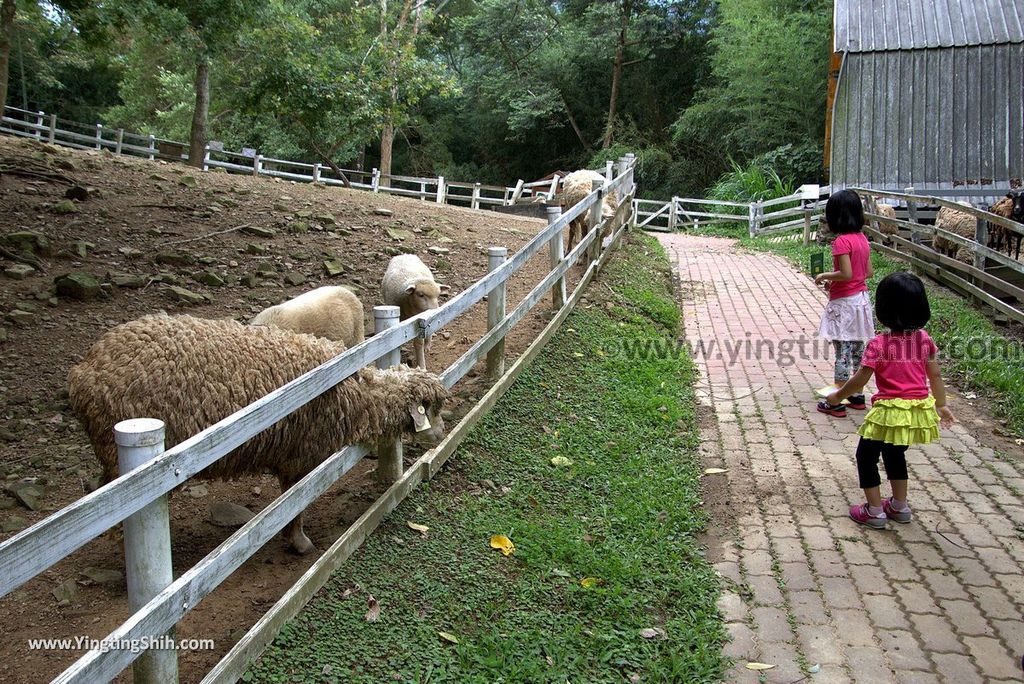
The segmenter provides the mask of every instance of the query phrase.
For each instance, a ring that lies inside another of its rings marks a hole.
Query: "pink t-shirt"
[[[924,330],[918,330],[911,333],[903,334],[884,333],[876,336],[867,345],[863,355],[862,366],[873,369],[878,392],[872,396],[872,400],[900,398],[907,399],[921,399],[929,397],[929,384],[926,367],[927,362],[935,358],[938,349],[930,337]]]
[[[862,232],[840,234],[832,244],[833,262],[833,270],[840,271],[839,257],[844,254],[849,254],[852,270],[852,278],[847,281],[831,281],[829,288],[829,299],[837,299],[850,296],[862,292],[867,291],[866,280],[870,256],[870,247],[866,237]]]

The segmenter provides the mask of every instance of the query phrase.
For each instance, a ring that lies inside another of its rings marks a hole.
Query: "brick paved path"
[[[1022,682],[1020,659],[1024,649],[1024,472],[1018,452],[1009,459],[978,442],[961,424],[945,432],[941,442],[909,450],[911,523],[882,532],[861,528],[846,517],[849,503],[861,501],[853,458],[859,411],[842,420],[816,413],[813,389],[831,381],[831,359],[804,360],[786,368],[763,347],[760,360],[742,352],[734,363],[711,354],[695,357],[702,375],[699,393],[715,410],[718,425],[708,430],[703,444],[708,466],[727,467],[728,499],[737,514],[722,533],[725,544],[717,566],[724,583],[720,607],[733,637],[725,652],[738,663],[730,672],[731,681],[756,682],[758,675],[743,668],[748,660],[777,665],[765,673],[765,682],[795,682],[807,674],[800,666],[820,665],[820,672],[806,676],[808,682],[925,683]],[[686,334],[690,341],[758,340],[814,339],[825,298],[812,282],[775,255],[742,252],[729,240],[681,235],[661,235],[679,276]]]

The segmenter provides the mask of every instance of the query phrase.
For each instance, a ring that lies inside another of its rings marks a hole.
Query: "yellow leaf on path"
[[[458,638],[454,635],[448,632],[438,631],[438,636],[444,640],[453,644],[458,644],[459,642]]]
[[[506,556],[511,555],[515,549],[513,542],[506,535],[493,535],[490,539],[490,544],[491,548],[499,549]]]
[[[424,525],[415,523],[411,521],[407,521],[407,525],[408,527],[425,535],[429,528],[429,527]]]
[[[759,671],[772,669],[776,666],[773,664],[769,664],[757,662],[749,662],[744,666],[750,670]]]
[[[587,589],[592,588],[596,586],[604,585],[606,583],[604,579],[592,577],[586,577],[580,580],[580,585]]]
[[[726,473],[728,469],[718,468],[708,468],[704,470],[704,475],[709,475]]]

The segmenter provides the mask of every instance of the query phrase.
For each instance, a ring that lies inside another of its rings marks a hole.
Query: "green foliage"
[[[284,630],[245,675],[245,682],[293,681],[311,672],[329,682],[623,682],[634,673],[649,682],[718,682],[725,667],[721,651],[725,635],[717,609],[718,579],[701,550],[702,512],[693,361],[681,354],[635,359],[615,354],[622,340],[676,339],[679,313],[670,290],[667,257],[656,241],[642,235],[602,271],[602,282],[619,294],[606,305],[576,309],[545,349],[475,429],[436,478],[410,495]],[[488,546],[490,535],[508,534],[517,550],[507,558]],[[367,593],[380,601],[380,621],[366,622]],[[664,628],[665,638],[643,639],[641,629]],[[430,527],[425,537],[406,527],[406,520]],[[585,588],[579,580],[596,577],[603,583]],[[554,455],[568,458],[572,465],[552,465]],[[444,641],[437,632],[453,633],[459,644]],[[509,493],[491,490],[483,481],[510,488]]]
[[[735,161],[731,160],[732,170],[723,175],[708,192],[708,197],[716,200],[746,202],[773,199],[793,194],[796,188],[791,180],[782,178],[774,169],[768,168],[756,160],[744,167],[739,166]]]

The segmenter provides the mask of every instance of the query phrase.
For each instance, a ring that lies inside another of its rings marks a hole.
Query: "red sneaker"
[[[869,505],[866,503],[851,506],[849,510],[849,517],[859,524],[867,526],[873,529],[877,529],[884,530],[886,527],[887,517],[884,511],[878,516],[874,516],[869,513]]]
[[[835,405],[829,404],[827,400],[823,400],[817,403],[817,411],[836,417],[846,417],[846,408],[843,404]]]
[[[856,395],[852,395],[848,398],[849,408],[857,410],[865,410],[867,406],[864,394],[858,394]]]

